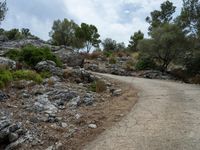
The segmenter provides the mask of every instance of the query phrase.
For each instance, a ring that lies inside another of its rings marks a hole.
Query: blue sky
[[[114,39],[119,42],[123,42],[128,43],[130,37],[135,31],[142,30],[147,37],[147,33],[148,25],[145,21],[146,16],[148,16],[152,10],[159,9],[160,5],[165,0],[7,0],[9,10],[5,19],[0,26],[6,29],[17,28],[29,28],[33,34],[34,34],[45,40],[49,40],[49,34],[54,20],[59,19],[67,18],[72,19],[77,23],[85,22],[90,24],[94,24],[98,29],[102,39],[109,37]],[[175,6],[177,6],[178,13],[182,4],[182,0],[172,0]]]

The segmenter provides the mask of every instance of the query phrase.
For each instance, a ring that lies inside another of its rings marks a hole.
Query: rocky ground
[[[5,53],[14,49],[19,49],[29,44],[39,47],[46,46],[50,48],[52,52],[58,56],[63,61],[63,66],[59,67],[52,61],[46,60],[40,62],[36,65],[32,69],[38,72],[45,71],[52,73],[50,77],[43,79],[42,83],[39,84],[29,80],[23,80],[13,81],[4,88],[0,90],[0,149],[10,150],[15,149],[25,150],[30,149],[45,150],[75,150],[82,149],[83,146],[113,124],[118,121],[132,108],[136,101],[136,92],[132,86],[128,86],[124,84],[92,73],[82,68],[84,61],[83,56],[69,48],[64,46],[53,46],[43,41],[36,38],[30,38],[17,41],[0,41],[0,66],[7,66],[9,70],[14,71],[19,68],[19,63],[5,57]],[[98,81],[102,81],[99,83],[103,83],[103,91],[94,91],[93,84]]]
[[[97,58],[94,60],[87,60],[86,58],[84,68],[95,72],[113,74],[113,75],[128,76],[139,77],[153,79],[160,79],[169,80],[173,80],[177,79],[170,74],[165,72],[164,74],[163,72],[156,70],[145,70],[139,71],[135,69],[134,68],[132,64],[129,64],[134,62],[134,60],[131,56],[116,57],[116,62],[113,64],[108,61],[110,60],[99,55],[99,58]]]
[[[84,143],[92,139],[95,135],[100,133],[108,126],[122,117],[125,113],[135,101],[130,100],[126,104],[127,98],[123,102],[120,97],[117,101],[117,97],[130,94],[135,96],[133,91],[129,92],[130,89],[124,88],[120,84],[113,81],[106,81],[108,90],[100,94],[89,91],[87,85],[82,83],[78,84],[71,83],[67,81],[63,82],[55,77],[51,77],[52,79],[47,79],[42,85],[36,85],[31,82],[25,81],[21,81],[12,85],[7,89],[3,91],[0,91],[0,119],[0,139],[1,145],[0,149],[43,149],[53,150],[66,149],[81,149]],[[48,83],[49,80],[54,80],[53,84]]]

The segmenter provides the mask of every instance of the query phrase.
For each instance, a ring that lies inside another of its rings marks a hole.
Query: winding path
[[[106,131],[98,137],[92,142],[83,149],[86,150],[200,150],[200,86],[180,83],[170,81],[152,80],[144,79],[140,78],[124,77],[115,76],[111,75],[105,75],[115,79],[133,84],[137,88],[139,89],[139,98],[138,102],[134,107],[130,113],[118,123],[110,129]]]

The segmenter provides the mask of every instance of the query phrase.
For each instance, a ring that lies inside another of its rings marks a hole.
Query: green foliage
[[[184,61],[186,68],[188,73],[193,74],[200,74],[200,52],[199,52],[197,53],[196,53],[192,55],[187,56],[185,60]]]
[[[195,36],[198,38],[200,38],[200,17],[199,19],[200,13],[200,1],[198,0],[183,0],[183,7],[181,11],[181,15],[177,17],[177,20],[176,20],[180,27],[182,27],[183,30],[187,31],[190,35]]]
[[[32,67],[34,67],[38,62],[48,60],[54,61],[57,65],[57,66],[61,66],[62,64],[60,60],[54,55],[48,47],[45,47],[39,48],[29,45],[23,48],[19,51],[20,50],[12,50],[5,55],[11,59],[16,60],[22,62],[23,62],[28,65]]]
[[[83,46],[83,42],[78,39],[77,39],[75,34],[78,27],[78,26],[73,20],[69,20],[65,18],[63,21],[59,20],[54,21],[52,29],[53,30],[49,33],[52,39],[53,44],[58,45],[63,45],[70,46],[74,48],[82,48]]]
[[[126,50],[126,47],[124,42],[118,43],[114,40],[110,38],[105,38],[107,39],[103,39],[105,40],[101,43],[103,47],[103,51],[105,52],[106,51],[110,52],[109,51],[111,52],[114,51],[122,51]]]
[[[113,53],[112,51],[105,51],[103,52],[104,56],[109,57],[111,57]]]
[[[172,5],[174,4],[173,3],[167,0],[166,2],[165,0],[165,2],[161,4],[160,9],[162,10],[155,10],[152,12],[151,13],[150,17],[147,17],[146,20],[150,25],[149,30],[151,35],[151,32],[154,27],[155,28],[159,27],[167,23],[170,23],[172,21],[174,12],[175,12],[176,7]]]
[[[43,80],[41,76],[37,73],[35,71],[27,70],[20,70],[13,72],[13,79],[16,80],[31,80],[37,83],[41,83]]]
[[[31,36],[30,30],[27,28],[22,28],[21,31],[22,36],[24,37]]]
[[[12,50],[8,51],[5,55],[7,55],[5,56],[13,60],[18,61],[18,60],[20,57],[20,51],[18,50]]]
[[[5,31],[5,33],[4,33],[9,40],[15,40],[22,39],[23,38],[19,30],[20,29],[12,29],[9,31]]]
[[[26,28],[22,28],[21,31],[19,29],[13,28],[15,29],[12,29],[8,31],[2,30],[0,31],[0,35],[5,35],[3,36],[7,37],[8,40],[19,40],[27,37],[28,36],[33,36],[30,32],[30,30]]]
[[[96,48],[99,47],[99,43],[101,42],[99,33],[98,34],[98,29],[93,25],[89,25],[85,23],[82,23],[81,26],[76,29],[76,33],[75,34],[77,39],[78,39],[84,43],[84,47],[86,47],[87,53],[89,53],[92,47],[92,46]]]
[[[8,85],[8,83],[12,81],[13,80],[12,73],[8,70],[0,68],[0,88],[2,88]]]
[[[124,42],[120,42],[122,43],[117,43],[116,46],[116,50],[118,51],[122,51],[126,50],[126,47]]]
[[[52,75],[52,73],[47,71],[44,71],[39,73],[42,78],[50,78]]]
[[[142,70],[155,69],[156,68],[156,64],[155,64],[154,60],[150,59],[152,58],[145,57],[143,57],[139,59],[135,66],[136,69],[138,70]]]
[[[5,16],[5,15],[7,11],[8,10],[6,1],[2,2],[0,2],[0,22],[4,20]]]
[[[176,60],[181,57],[182,57],[185,51],[187,43],[184,32],[176,25],[174,24],[166,24],[161,27],[155,28],[154,27],[151,34],[152,38],[150,39],[145,39],[140,41],[138,47],[140,51],[141,49],[141,54],[146,56],[157,61],[160,65],[160,69],[163,71],[166,71],[168,67],[168,66],[171,62]]]
[[[138,42],[143,39],[144,39],[144,35],[140,30],[137,32],[135,32],[133,36],[131,36],[128,47],[129,50],[133,51],[137,51],[138,49],[137,50]]]
[[[117,42],[116,41],[111,39],[112,38],[107,38],[102,42],[103,50],[106,51],[115,51],[117,48]]]

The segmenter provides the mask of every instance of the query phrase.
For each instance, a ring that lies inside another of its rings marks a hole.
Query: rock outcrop
[[[4,57],[0,57],[0,65],[4,67],[8,67],[10,69],[16,69],[16,62],[10,59]]]
[[[63,74],[63,72],[61,68],[57,67],[56,68],[56,63],[52,61],[48,60],[46,61],[42,61],[38,63],[35,67],[36,70],[40,72],[44,71],[48,71],[49,72],[53,75],[62,76]]]

